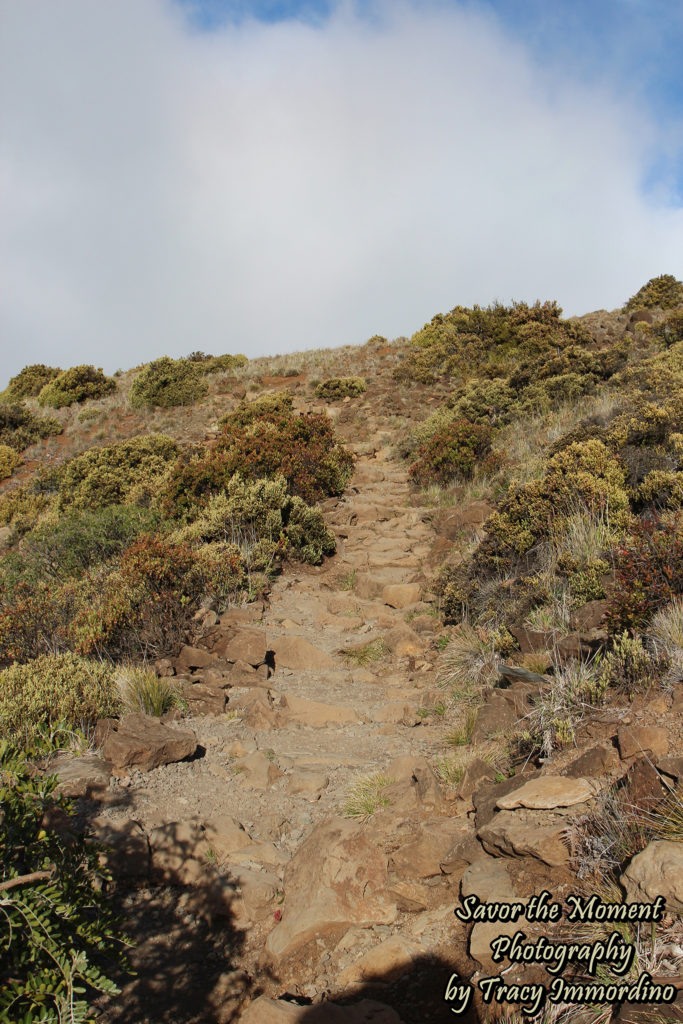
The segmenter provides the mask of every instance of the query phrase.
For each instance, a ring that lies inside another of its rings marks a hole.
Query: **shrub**
[[[151,531],[157,524],[159,517],[155,511],[127,505],[115,505],[96,510],[70,510],[56,517],[48,516],[46,521],[36,526],[24,539],[19,551],[6,555],[0,562],[0,580],[6,592],[13,590],[20,579],[30,584],[48,580],[58,582],[80,575],[94,565],[108,560],[120,554],[142,533]]]
[[[37,396],[45,385],[63,372],[59,369],[41,364],[33,364],[25,367],[15,376],[11,378],[5,393],[10,399],[17,399]]]
[[[148,364],[136,377],[130,389],[129,398],[130,405],[134,408],[171,407],[189,405],[208,394],[208,386],[203,377],[203,363],[184,359],[174,360],[168,357],[163,357]]]
[[[224,355],[213,357],[208,357],[201,365],[201,369],[205,374],[220,372],[230,373],[236,369],[246,365],[248,361],[247,357],[241,354],[224,354]]]
[[[59,408],[82,402],[88,399],[98,399],[116,390],[116,382],[112,379],[105,376],[101,369],[97,369],[91,365],[81,365],[61,372],[43,387],[38,396],[39,404]]]
[[[683,472],[676,472],[661,470],[654,470],[648,474],[637,489],[634,498],[634,502],[639,509],[649,508],[677,510],[683,506]]]
[[[453,411],[455,417],[460,417],[473,422],[503,423],[508,421],[517,409],[518,395],[507,378],[497,377],[492,379],[473,379],[457,391],[447,404]]]
[[[683,341],[683,310],[678,309],[671,312],[658,324],[653,329],[653,333],[655,337],[662,341],[666,346],[670,346],[679,342]]]
[[[628,496],[625,489],[625,470],[600,440],[590,440],[571,444],[548,460],[546,473],[542,479],[519,487],[513,487],[489,519],[487,527],[490,537],[489,550],[491,554],[525,553],[539,540],[558,531],[558,520],[572,515],[578,502],[597,514],[600,510],[609,510],[610,521],[614,529],[622,528],[628,517]]]
[[[34,738],[41,726],[63,722],[74,727],[92,723],[98,718],[116,713],[119,704],[111,667],[98,662],[90,661],[71,653],[41,656],[23,665],[14,665],[0,672],[0,736]]]
[[[208,597],[222,604],[245,588],[247,572],[240,550],[228,545],[205,546],[195,551],[187,545],[174,543],[157,536],[140,536],[114,563],[86,575],[81,581],[61,588],[59,595],[60,606],[72,608],[66,632],[69,645],[81,654],[112,658],[127,656],[157,657],[172,650],[185,641],[185,634],[194,613],[204,598]]]
[[[214,495],[198,518],[179,533],[181,540],[222,541],[239,547],[250,565],[254,565],[254,550],[259,544],[261,552],[271,552],[266,562],[269,566],[287,554],[310,564],[320,564],[324,556],[333,554],[336,546],[334,536],[326,527],[321,509],[308,506],[300,498],[289,495],[284,477],[246,482],[237,473],[229,482],[225,492]],[[267,568],[265,563],[258,568]]]
[[[261,420],[276,422],[285,422],[292,413],[293,403],[293,395],[288,391],[263,394],[251,402],[243,400],[232,413],[227,414],[218,421],[219,427],[223,429],[234,428],[245,428],[253,425],[256,421]]]
[[[605,688],[610,686],[624,692],[631,698],[638,690],[648,689],[660,675],[663,666],[659,660],[651,657],[644,647],[639,637],[631,637],[626,631],[620,636],[615,637],[611,648],[604,658],[601,669],[601,681]]]
[[[11,525],[19,538],[32,529],[55,502],[54,494],[35,488],[40,483],[34,479],[31,483],[18,487],[0,496],[0,524]]]
[[[435,433],[426,444],[419,449],[416,460],[410,468],[409,473],[412,479],[422,487],[434,482],[444,484],[451,480],[456,476],[466,479],[471,478],[476,464],[484,459],[491,450],[492,431],[488,425],[462,419],[453,420]]]
[[[0,875],[5,887],[0,897],[3,926],[0,930],[0,1021],[41,1022],[45,1024],[76,1024],[89,1018],[84,986],[115,996],[119,990],[106,975],[115,965],[126,967],[118,924],[105,894],[106,873],[100,868],[98,853],[71,830],[66,840],[63,826],[58,830],[49,824],[56,812],[72,826],[70,803],[62,797],[54,797],[57,776],[43,777],[16,746],[0,739],[0,802],[4,819],[0,833]]]
[[[651,279],[634,295],[628,300],[624,307],[624,311],[631,312],[640,309],[658,307],[665,309],[670,309],[683,303],[683,283],[677,280],[673,275],[665,274]]]
[[[67,463],[62,472],[59,487],[59,508],[96,509],[138,499],[141,503],[150,501],[157,488],[159,479],[167,470],[170,464],[177,456],[178,446],[172,439],[164,435],[145,435],[109,446],[91,449]]]
[[[36,416],[20,402],[15,404],[0,404],[0,444],[7,445],[19,453],[37,441],[48,436],[60,434],[63,428],[55,418]]]
[[[167,480],[163,494],[164,506],[168,511],[177,510],[191,517],[215,494],[225,490],[234,474],[239,473],[248,480],[283,475],[291,493],[311,504],[320,498],[342,493],[352,473],[353,457],[337,440],[330,420],[325,415],[284,413],[273,419],[257,418],[246,426],[226,424],[223,435],[212,449],[188,449],[181,457]],[[246,408],[233,415],[248,415]]]
[[[484,309],[476,306],[471,309],[458,306],[448,314],[439,314],[410,340],[413,349],[394,372],[399,379],[416,380],[428,383],[445,376],[461,378],[498,378],[515,371],[518,379],[511,381],[513,388],[519,388],[536,379],[574,370],[584,364],[584,351],[591,339],[585,328],[575,322],[561,320],[561,309],[553,302],[537,303],[532,307],[520,302],[508,307],[494,305]],[[566,349],[571,350],[559,370],[556,364],[544,365]]]
[[[646,624],[658,610],[683,593],[683,516],[679,513],[639,520],[633,525],[625,542],[618,550],[615,563],[616,573],[616,585],[610,600],[607,618],[611,633],[619,635],[626,629],[632,630]]]
[[[364,378],[356,377],[346,377],[344,378],[331,378],[319,384],[315,390],[316,397],[329,401],[336,401],[348,397],[356,397],[365,392],[367,386]]]
[[[10,477],[20,463],[20,458],[15,449],[5,444],[0,444],[0,480]]]

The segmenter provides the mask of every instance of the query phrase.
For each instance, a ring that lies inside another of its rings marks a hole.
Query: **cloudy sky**
[[[241,352],[251,356],[364,341],[373,334],[409,335],[434,314],[460,304],[556,297],[568,315],[621,304],[650,277],[667,272],[683,278],[683,5],[676,0],[126,0],[0,0],[0,386],[24,365],[93,363],[113,372],[165,354]]]

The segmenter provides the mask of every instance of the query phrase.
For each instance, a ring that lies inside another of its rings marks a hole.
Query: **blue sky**
[[[373,335],[408,336],[438,312],[463,304],[557,299],[567,315],[620,306],[651,277],[669,272],[683,279],[683,104],[680,54],[683,50],[683,4],[677,0],[358,0],[115,0],[0,0],[0,189],[3,225],[0,247],[0,343],[7,378],[32,361],[64,366],[90,362],[113,372],[164,355],[179,356],[197,350],[265,355],[362,342]]]

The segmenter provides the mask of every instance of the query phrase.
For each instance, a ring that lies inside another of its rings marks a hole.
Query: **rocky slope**
[[[550,986],[552,978],[541,964],[493,963],[491,941],[522,929],[529,940],[566,935],[566,923],[526,920],[528,901],[544,892],[560,903],[573,893],[595,893],[596,875],[584,879],[571,840],[616,782],[640,808],[653,803],[682,775],[683,686],[651,699],[599,708],[584,721],[575,743],[548,761],[499,765],[491,754],[503,732],[522,720],[550,679],[525,670],[522,656],[502,673],[479,710],[458,782],[438,770],[460,712],[440,685],[444,636],[430,574],[451,533],[479,530],[488,509],[476,502],[441,515],[419,504],[393,446],[397,438],[391,414],[367,410],[354,476],[344,496],[325,503],[325,518],[337,537],[338,553],[319,568],[287,568],[268,599],[218,614],[207,608],[197,619],[191,643],[157,669],[180,679],[189,712],[164,727],[138,716],[100,730],[101,755],[59,763],[66,791],[82,797],[81,810],[102,842],[118,881],[118,897],[135,942],[131,957],[138,976],[124,983],[122,995],[100,1006],[102,1022],[348,1022],[444,1022],[465,1006],[464,1019],[519,1013],[522,1002],[484,1004],[476,981],[505,972],[504,983]],[[651,972],[680,979],[683,846],[660,840],[633,860],[623,880],[628,898],[649,901],[666,895],[667,912],[660,926],[669,946]],[[477,904],[473,898],[519,907],[515,921],[460,921],[453,910]],[[340,402],[331,409],[352,446],[355,425]],[[366,780],[361,806],[348,805],[359,780]],[[632,1006],[608,1008],[621,1019]],[[455,976],[472,982],[468,996]],[[592,628],[587,618],[574,635]]]

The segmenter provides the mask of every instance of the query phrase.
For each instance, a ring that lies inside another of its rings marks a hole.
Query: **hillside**
[[[431,320],[411,338],[255,360],[194,352],[185,360],[163,359],[108,378],[94,367],[28,367],[10,382],[0,401],[0,757],[3,767],[0,902],[15,930],[3,941],[7,967],[0,967],[0,1020],[52,1020],[79,977],[90,985],[85,997],[102,1024],[191,1024],[195,1022],[391,1024],[503,1018],[595,1021],[683,1017],[683,286],[667,274],[648,282],[623,308],[566,320],[554,302],[454,309]],[[587,953],[548,953],[546,940],[568,942],[570,911],[595,896],[602,909],[638,901],[645,924],[589,920],[570,930],[598,959],[587,971]],[[638,993],[589,998],[567,984],[642,985]],[[532,913],[541,893],[562,909],[558,921]],[[53,954],[80,948],[101,974]],[[50,774],[73,808],[50,808]],[[473,917],[478,901],[498,904],[498,921]],[[513,935],[537,947],[511,964]],[[132,975],[119,956],[119,929],[129,937]],[[49,921],[39,942],[38,911]],[[86,839],[66,842],[69,826]]]

